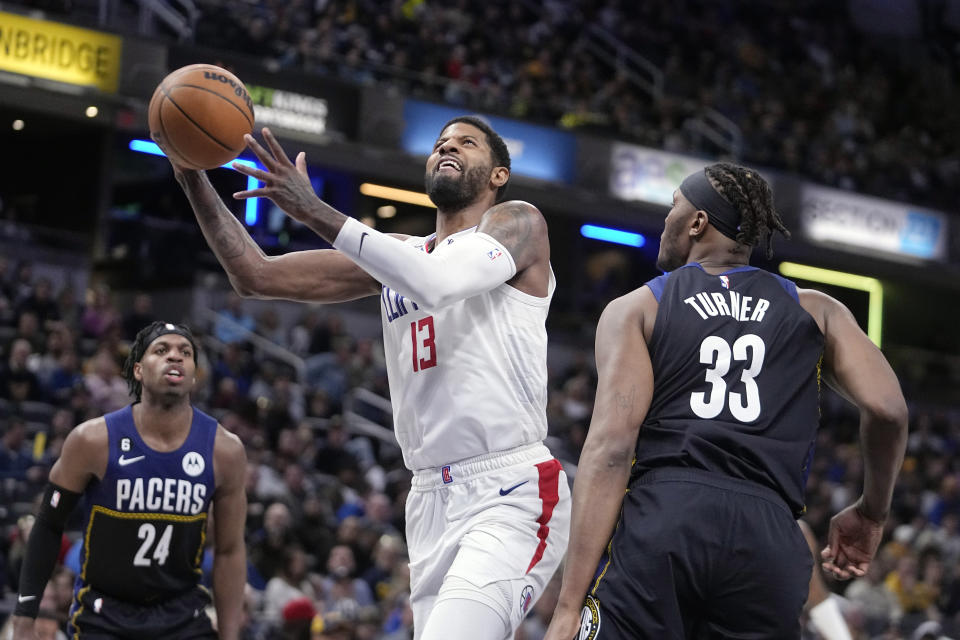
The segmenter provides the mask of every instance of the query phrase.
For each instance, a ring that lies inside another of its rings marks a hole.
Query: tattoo
[[[494,206],[485,214],[479,230],[490,235],[502,243],[509,252],[516,262],[524,262],[527,254],[537,249],[531,241],[534,231],[534,222],[531,212],[531,206],[525,203],[516,201],[511,201]]]
[[[246,247],[246,243],[243,232],[235,228],[234,220],[222,221],[218,221],[213,225],[211,243],[213,249],[221,258],[226,259],[236,258],[244,254]]]
[[[625,395],[619,391],[616,392],[614,400],[616,407],[618,413],[629,413],[634,409],[637,392],[637,388],[635,386],[630,389],[629,395]]]

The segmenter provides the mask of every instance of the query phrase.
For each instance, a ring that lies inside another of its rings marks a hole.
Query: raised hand
[[[262,186],[255,189],[240,191],[233,194],[235,199],[244,199],[256,197],[267,197],[294,219],[305,222],[321,201],[316,195],[310,182],[306,166],[305,153],[301,152],[296,156],[295,163],[291,161],[269,129],[265,127],[262,131],[266,149],[251,135],[246,135],[245,140],[266,170],[262,170],[237,163],[231,164],[234,169],[261,182]]]

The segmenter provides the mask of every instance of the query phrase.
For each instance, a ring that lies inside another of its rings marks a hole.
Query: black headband
[[[741,217],[737,209],[719,193],[715,189],[706,174],[706,170],[693,173],[683,180],[679,188],[681,192],[694,206],[698,210],[706,211],[709,216],[709,221],[720,233],[733,240],[737,240]]]
[[[193,349],[193,361],[197,364],[197,349],[192,335],[189,330],[181,325],[177,325],[170,323],[162,323],[144,337],[143,346],[143,352],[137,360],[139,361],[146,352],[152,342],[161,336],[171,334],[179,335],[186,338],[190,343]]]

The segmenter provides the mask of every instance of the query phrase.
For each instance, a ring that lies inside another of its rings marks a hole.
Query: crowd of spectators
[[[753,164],[790,171],[827,185],[933,206],[953,206],[952,186],[960,175],[957,113],[958,34],[949,25],[944,3],[923,0],[907,3],[920,14],[917,31],[911,37],[872,34],[857,28],[856,2],[763,0],[729,3],[689,0],[638,3],[627,0],[551,0],[547,2],[393,0],[389,3],[368,0],[249,0],[244,3],[202,0],[196,42],[252,55],[275,69],[295,68],[458,105],[562,127],[589,129],[669,151],[728,156]],[[642,66],[625,64],[626,57],[590,48],[593,25],[653,63],[663,74],[662,88],[651,92],[633,78],[652,79]],[[724,115],[740,129],[742,141],[720,146],[695,124],[707,110]]]
[[[404,505],[410,477],[391,439],[359,434],[345,418],[348,410],[364,412],[348,400],[357,388],[388,397],[381,343],[344,321],[336,308],[303,307],[286,322],[272,305],[244,300],[223,292],[215,321],[193,323],[203,345],[195,402],[242,439],[248,452],[248,543],[247,638],[410,638],[409,578],[404,537]],[[70,287],[33,276],[30,263],[14,265],[0,257],[0,425],[0,521],[6,529],[0,544],[0,570],[8,604],[16,589],[24,541],[39,492],[67,434],[77,424],[130,402],[119,370],[135,331],[157,316],[149,293],[139,293],[124,314],[107,287],[93,287],[79,304]],[[955,633],[960,621],[960,468],[956,462],[960,436],[960,411],[955,405],[913,405],[908,456],[898,483],[885,542],[870,574],[849,584],[831,583],[858,638],[906,638],[924,622]],[[862,467],[857,441],[858,414],[835,395],[825,394],[815,459],[809,479],[806,519],[822,542],[831,515],[858,496]],[[548,412],[551,448],[573,470],[590,421],[596,378],[591,352],[582,346],[551,372]],[[44,615],[62,625],[69,604],[68,587],[77,568],[78,518],[74,519],[63,544],[62,562],[43,600]],[[520,637],[535,640],[544,632],[556,593],[555,583],[531,614]],[[251,343],[266,340],[303,359],[303,373]],[[390,413],[368,410],[367,418],[390,428]],[[203,564],[209,581],[210,553]]]

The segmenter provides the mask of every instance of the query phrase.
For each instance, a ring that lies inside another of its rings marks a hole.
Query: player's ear
[[[707,212],[703,210],[697,210],[692,218],[689,230],[689,236],[699,238],[705,233],[709,219]]]
[[[133,364],[133,375],[135,380],[142,382],[142,364],[138,362]]]
[[[500,167],[494,167],[491,173],[490,181],[493,186],[498,189],[508,182],[510,175],[510,170],[502,166]]]

